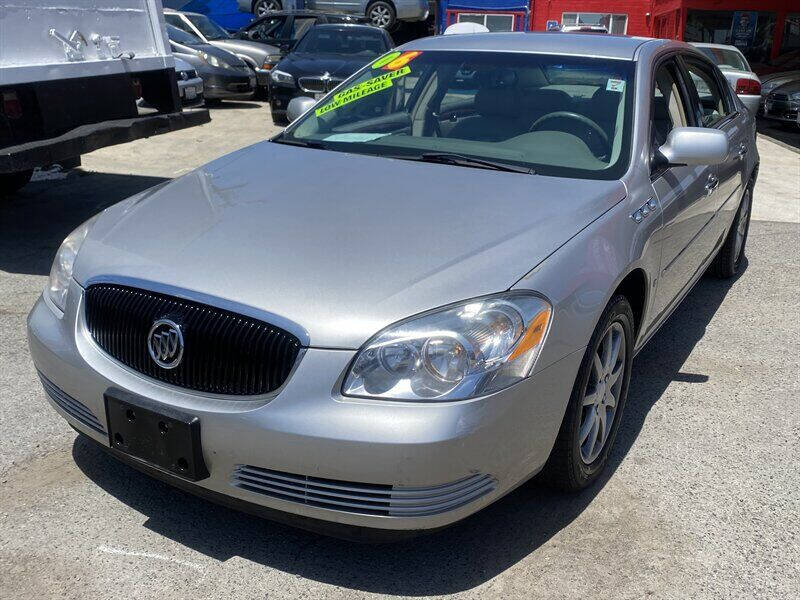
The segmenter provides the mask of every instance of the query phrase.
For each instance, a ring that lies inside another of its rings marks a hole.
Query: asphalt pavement
[[[296,530],[225,509],[176,490],[123,466],[77,435],[47,404],[26,348],[25,317],[44,284],[55,249],[69,231],[97,211],[132,194],[274,132],[266,105],[249,101],[214,110],[208,125],[98,151],[84,157],[81,169],[41,174],[16,197],[0,205],[0,598],[352,598],[446,596],[468,598],[800,598],[800,472],[796,459],[800,428],[800,152],[759,135],[762,164],[744,271],[732,282],[704,278],[635,361],[629,400],[606,478],[580,495],[556,494],[529,483],[463,523],[433,535],[394,545],[358,545]]]

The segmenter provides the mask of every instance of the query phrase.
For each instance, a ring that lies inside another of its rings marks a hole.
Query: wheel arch
[[[644,319],[647,304],[649,287],[648,282],[648,278],[644,270],[640,267],[636,267],[625,275],[616,287],[611,296],[613,298],[618,295],[624,296],[628,301],[631,306],[634,318],[634,338],[638,339]]]

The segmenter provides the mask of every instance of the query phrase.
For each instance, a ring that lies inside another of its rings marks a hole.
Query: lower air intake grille
[[[45,391],[52,400],[63,410],[82,424],[100,433],[105,434],[105,428],[91,411],[84,405],[67,394],[46,378],[43,374],[39,373],[39,376]]]
[[[238,465],[233,472],[232,482],[236,487],[274,498],[322,508],[363,514],[393,516],[427,516],[449,511],[476,499],[495,489],[496,481],[489,475],[474,475],[453,483],[430,487],[418,488],[347,482],[293,474],[275,471],[247,465]]]
[[[268,393],[279,388],[287,378],[300,352],[300,342],[295,336],[284,330],[259,320],[193,301],[133,288],[109,284],[95,284],[86,289],[86,325],[93,339],[104,351],[123,364],[145,375],[170,384],[197,391],[230,395],[255,395]],[[177,367],[169,369],[160,367],[150,355],[148,348],[148,334],[155,321],[168,318],[181,328],[184,348],[182,357]]]

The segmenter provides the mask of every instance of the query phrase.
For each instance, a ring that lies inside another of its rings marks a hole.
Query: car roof
[[[430,37],[415,40],[404,45],[403,49],[426,50],[490,51],[503,52],[524,52],[596,57],[633,60],[638,49],[645,44],[660,45],[675,43],[669,40],[603,34],[551,32],[493,32]]]
[[[384,30],[372,25],[353,23],[322,23],[314,26],[315,29],[337,29],[341,30],[346,29],[351,29],[375,31],[385,33]]]
[[[696,47],[701,48],[715,48],[735,51],[740,54],[742,53],[738,48],[732,45],[721,44],[715,43],[710,43],[690,42],[690,44]]]

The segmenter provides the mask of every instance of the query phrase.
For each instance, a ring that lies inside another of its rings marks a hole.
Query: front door
[[[720,238],[731,220],[733,212],[738,208],[738,199],[741,198],[746,154],[748,148],[745,121],[753,117],[748,113],[739,115],[727,82],[720,74],[716,73],[713,65],[697,57],[684,56],[682,59],[689,93],[695,107],[696,121],[704,127],[715,128],[724,132],[728,138],[730,151],[726,161],[714,167],[718,188],[714,195],[716,212],[724,209],[728,218],[717,218],[714,228]]]
[[[657,318],[673,304],[704,262],[714,244],[709,226],[714,217],[717,188],[715,168],[707,166],[668,166],[660,169],[652,175],[653,191],[662,209],[664,225],[660,239],[661,245],[661,272],[657,287],[653,313]],[[691,101],[677,61],[672,57],[661,63],[656,70],[651,107],[651,150],[653,154],[666,142],[669,132],[676,127],[696,125]]]

